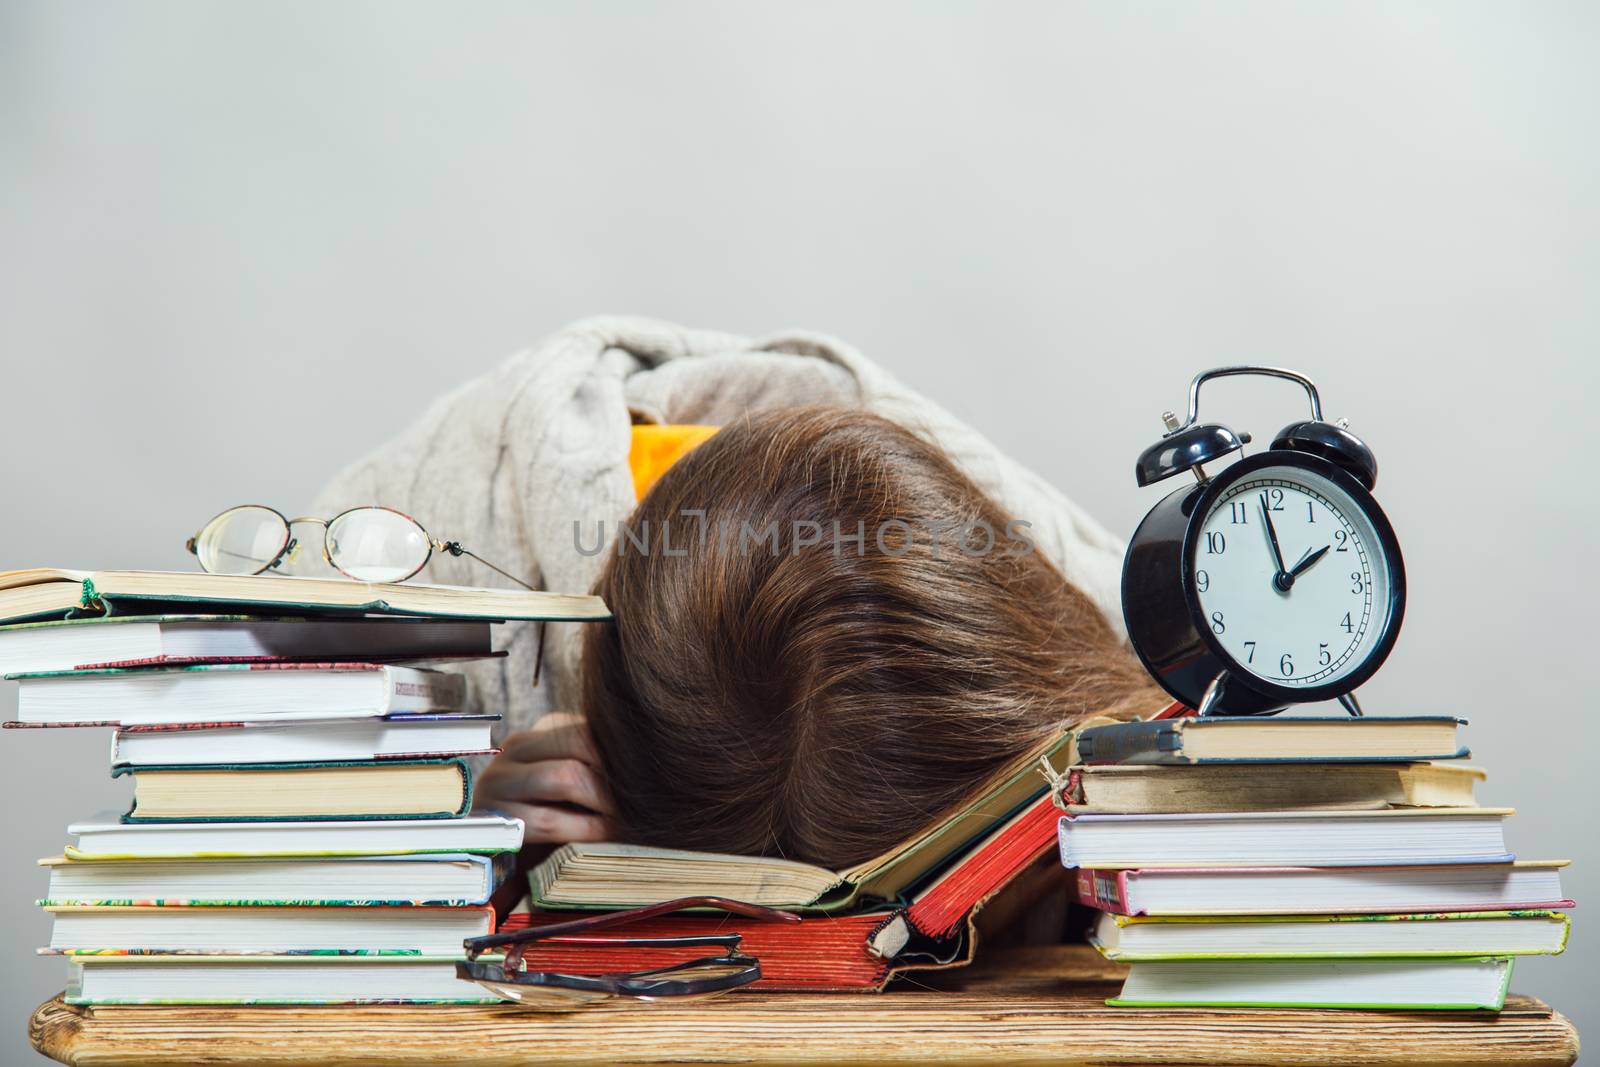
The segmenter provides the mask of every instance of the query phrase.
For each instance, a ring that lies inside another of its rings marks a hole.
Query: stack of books
[[[1569,932],[1558,861],[1519,862],[1508,849],[1503,828],[1511,810],[1475,807],[1474,790],[1484,772],[1463,764],[1455,718],[1175,718],[1091,727],[1079,736],[1076,759],[1061,787],[1060,851],[1063,863],[1076,872],[1077,899],[1100,912],[1090,938],[1106,957],[1132,964],[1117,1005],[1149,1006],[1501,1009],[1516,956],[1560,953]]]
[[[762,976],[749,989],[876,992],[898,973],[924,968],[959,966],[971,959],[976,943],[975,914],[999,891],[1054,850],[1058,814],[1038,765],[1041,757],[1062,759],[1071,735],[1063,734],[1046,739],[928,828],[877,857],[841,871],[780,859],[663,849],[613,843],[564,845],[529,873],[529,908],[508,915],[503,930],[564,921],[597,911],[623,910],[693,896],[720,896],[802,914],[802,923],[767,922],[714,912],[680,912],[618,926],[607,934],[659,937],[739,933],[744,951],[759,960]],[[680,963],[704,951],[620,944],[600,948],[537,941],[523,951],[529,969],[586,973],[634,971]]]
[[[471,1002],[495,999],[454,973],[464,939],[493,931],[490,896],[508,873],[523,837],[519,820],[471,811],[473,773],[467,757],[490,753],[494,714],[470,714],[466,677],[440,665],[492,656],[491,623],[501,619],[601,618],[606,610],[598,600],[529,593],[282,578],[137,573],[12,572],[0,579],[0,671],[18,685],[16,727],[110,727],[112,775],[132,779],[132,806],[72,825],[64,854],[41,861],[50,874],[44,908],[54,916],[49,953],[72,962],[68,1002],[85,1004]]]

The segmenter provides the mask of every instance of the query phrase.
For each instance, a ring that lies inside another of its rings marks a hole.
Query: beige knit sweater
[[[588,592],[605,558],[577,550],[574,523],[591,551],[599,520],[609,532],[636,504],[628,460],[633,420],[723,425],[749,410],[823,402],[861,407],[888,417],[938,443],[1011,517],[1028,521],[1037,546],[1122,629],[1117,593],[1122,545],[1053,486],[1001,452],[985,438],[839,340],[799,331],[749,338],[631,317],[603,317],[579,321],[439,399],[417,423],[340,474],[320,495],[316,513],[330,515],[346,507],[376,502],[417,517],[436,537],[456,540],[498,566],[550,591]],[[505,714],[504,730],[523,729],[551,707],[572,706],[577,658],[577,623],[550,626],[541,684],[532,687],[535,626],[506,626],[498,642],[510,655],[468,667],[478,708]],[[509,584],[470,559],[436,555],[418,581],[489,586]]]

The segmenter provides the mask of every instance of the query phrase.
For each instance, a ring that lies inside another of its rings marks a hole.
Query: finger
[[[577,812],[546,805],[535,805],[506,801],[498,804],[497,808],[506,814],[521,819],[524,825],[524,840],[525,844],[584,842],[615,840],[618,836],[614,823],[599,815]]]
[[[480,787],[487,795],[527,802],[545,802],[574,804],[605,815],[615,815],[611,799],[594,769],[576,759],[556,759],[531,762],[501,760],[491,764],[480,779]]]
[[[531,729],[510,735],[501,744],[502,753],[514,760],[525,762],[550,759],[577,759],[591,766],[598,766],[599,762],[584,718],[580,715],[564,712],[551,712],[544,716]]]

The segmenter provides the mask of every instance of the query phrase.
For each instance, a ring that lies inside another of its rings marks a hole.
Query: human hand
[[[493,808],[524,821],[524,844],[614,840],[617,836],[613,807],[599,776],[599,763],[583,716],[568,712],[550,712],[531,728],[505,738],[500,752],[478,780],[475,805]]]

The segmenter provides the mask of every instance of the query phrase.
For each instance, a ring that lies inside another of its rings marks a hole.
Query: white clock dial
[[[1390,607],[1389,568],[1381,541],[1369,516],[1348,493],[1328,479],[1295,466],[1272,466],[1256,471],[1225,489],[1206,515],[1195,547],[1193,581],[1209,631],[1239,667],[1264,680],[1287,687],[1322,687],[1360,668],[1387,627]]]

